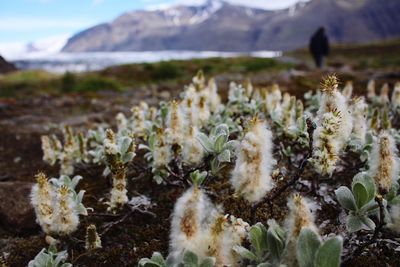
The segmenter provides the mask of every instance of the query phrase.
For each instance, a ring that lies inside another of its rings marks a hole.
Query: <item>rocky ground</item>
[[[191,82],[187,80],[173,87],[160,85],[139,87],[123,92],[100,91],[96,93],[68,94],[56,96],[45,95],[21,98],[0,98],[0,251],[9,266],[24,266],[46,245],[44,235],[36,223],[32,209],[29,203],[29,194],[35,174],[39,171],[45,171],[50,176],[58,175],[58,167],[51,167],[42,161],[40,135],[48,133],[59,133],[58,125],[67,124],[77,129],[86,129],[99,122],[113,123],[114,116],[120,111],[128,114],[131,106],[144,99],[149,105],[155,105],[161,100],[169,100],[177,96],[182,84]],[[87,191],[84,200],[85,206],[94,208],[96,212],[82,219],[81,227],[72,237],[63,240],[61,247],[69,249],[70,256],[69,261],[76,266],[135,266],[138,259],[150,256],[152,251],[161,251],[165,256],[168,247],[169,219],[175,200],[182,192],[183,188],[156,185],[148,173],[141,175],[139,170],[133,170],[129,175],[129,191],[131,196],[143,194],[149,197],[154,205],[150,210],[155,216],[144,213],[134,212],[124,222],[107,229],[110,222],[118,221],[123,215],[110,216],[104,215],[106,208],[102,201],[109,191],[110,185],[108,180],[101,175],[103,167],[91,166],[77,166],[77,173],[85,177],[78,187]],[[265,86],[277,81],[283,90],[300,97],[307,91],[315,88],[322,76],[328,72],[335,71],[341,80],[353,80],[356,92],[360,94],[364,92],[368,80],[373,77],[379,86],[387,81],[391,84],[400,79],[400,73],[392,70],[373,71],[363,70],[354,70],[345,66],[324,71],[316,71],[300,66],[294,70],[269,73],[261,72],[250,76],[255,86]],[[233,198],[226,174],[225,179],[209,183],[208,189],[211,193],[216,191],[230,193],[212,195],[215,201],[224,205],[226,212],[245,219],[250,219],[250,206],[239,199]],[[381,262],[387,262],[389,266],[400,266],[399,259],[400,254],[391,249],[390,245],[383,243],[377,247],[368,248],[374,253],[357,256],[344,263],[348,266],[384,266]],[[102,233],[103,249],[88,254],[83,247],[84,229],[90,223],[95,223]],[[274,202],[272,208],[265,205],[258,210],[258,219],[265,222],[271,216],[282,220],[286,211],[285,203],[287,194],[284,194]],[[237,74],[225,74],[215,76],[222,95],[226,95],[227,84],[231,80],[242,81],[247,77]],[[333,204],[327,203],[322,214],[318,217],[320,225],[327,220],[337,220],[339,215]],[[343,184],[349,184],[354,173],[343,173],[340,179]],[[327,225],[322,231],[331,231]],[[356,242],[350,239],[345,242]],[[353,160],[350,154],[348,160]],[[347,251],[348,256],[353,252]]]

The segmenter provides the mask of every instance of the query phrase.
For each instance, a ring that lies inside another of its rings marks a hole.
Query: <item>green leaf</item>
[[[152,255],[151,259],[152,261],[160,264],[161,265],[165,265],[165,261],[161,253],[158,252],[154,252]]]
[[[208,136],[203,133],[199,132],[196,137],[196,138],[208,153],[212,153],[214,152],[214,148],[212,143]]]
[[[201,262],[200,267],[212,267],[214,266],[216,261],[215,258],[209,257],[206,258]]]
[[[371,201],[364,205],[360,210],[361,213],[367,215],[371,215],[375,213],[379,210],[379,206],[375,200],[371,200]]]
[[[198,256],[193,252],[189,250],[186,250],[184,253],[183,258],[183,262],[185,266],[192,267],[197,267],[198,263]]]
[[[339,267],[340,263],[342,248],[343,241],[341,237],[337,236],[328,240],[320,247],[316,253],[316,256],[314,264],[315,267]]]
[[[249,233],[249,238],[251,243],[255,250],[258,257],[261,257],[263,249],[262,238],[262,234],[263,236],[262,229],[257,225],[255,225],[251,227]]]
[[[218,159],[218,157],[214,157],[211,161],[210,163],[211,171],[212,175],[216,176],[219,173],[217,173],[220,169],[220,163]]]
[[[347,217],[346,222],[346,227],[348,231],[352,233],[353,232],[359,231],[359,230],[363,229],[363,223],[359,217],[355,215],[351,214],[350,213]]]
[[[366,144],[372,144],[373,142],[373,136],[369,131],[366,135]]]
[[[135,156],[135,153],[133,152],[129,152],[124,154],[123,155],[121,159],[124,164],[128,163],[128,162],[132,161]]]
[[[266,236],[268,249],[272,259],[275,262],[279,262],[281,256],[285,246],[284,240],[281,238],[279,233],[274,229],[270,227],[267,232]]]
[[[83,177],[79,175],[78,175],[74,177],[70,183],[69,187],[73,189],[75,189],[75,188],[79,182],[79,181],[83,179]]]
[[[296,256],[297,254],[297,260],[300,267],[313,267],[314,265],[314,260],[316,253],[319,248],[321,244],[320,238],[317,233],[308,228],[303,228],[300,233],[297,243]]]
[[[227,149],[225,150],[223,150],[222,153],[221,152],[218,156],[218,161],[221,162],[230,162],[231,154],[231,152]]]
[[[234,245],[233,250],[237,253],[243,258],[253,261],[255,261],[257,258],[255,254],[249,250],[241,246],[235,246]]]
[[[361,217],[360,218],[362,222],[368,231],[369,230],[374,230],[376,226],[374,222],[369,218],[365,216]]]
[[[120,139],[119,146],[119,151],[121,155],[124,155],[128,150],[131,144],[132,140],[130,137],[123,137]]]
[[[217,153],[220,153],[222,150],[225,144],[228,140],[228,136],[222,133],[223,134],[218,135],[215,141],[214,147],[214,151]]]
[[[226,142],[223,148],[223,149],[227,149],[232,152],[235,151],[238,146],[239,142],[236,140],[233,140]]]
[[[399,185],[396,181],[391,187],[389,191],[386,195],[385,197],[387,201],[391,204],[392,204],[395,199],[396,199],[398,190],[399,189]]]
[[[335,194],[340,204],[345,208],[349,210],[356,211],[357,209],[356,203],[353,195],[349,188],[345,187],[346,186],[342,186],[335,190]]]
[[[144,259],[141,259],[138,263],[139,266],[144,267],[162,267],[162,265],[147,258],[142,258]]]
[[[148,147],[149,147],[151,151],[153,151],[155,146],[156,134],[155,135],[154,133],[150,135],[148,139]]]
[[[368,202],[373,199],[374,199],[376,192],[376,188],[374,180],[368,175],[367,174],[362,172],[362,173],[357,174],[353,179],[352,186],[356,184],[357,183],[361,183],[366,189],[368,193]]]
[[[225,124],[222,124],[218,125],[215,129],[215,134],[213,135],[218,135],[223,134],[227,136],[229,136],[229,127]]]
[[[369,152],[367,151],[363,151],[360,156],[360,160],[363,162],[366,162],[369,157]]]
[[[353,184],[352,189],[354,196],[355,197],[358,209],[359,209],[369,202],[369,194],[366,187],[361,183],[359,182]]]

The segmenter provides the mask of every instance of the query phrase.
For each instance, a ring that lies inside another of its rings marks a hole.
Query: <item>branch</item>
[[[140,213],[149,215],[155,218],[157,217],[155,213],[145,210],[140,209],[136,207],[132,207],[131,210],[117,220],[113,222],[108,223],[104,225],[103,230],[100,234],[100,236],[102,236],[106,233],[113,227],[125,221],[136,211],[140,212]]]
[[[377,226],[376,226],[373,234],[371,238],[365,242],[356,249],[354,251],[348,258],[343,261],[343,264],[348,263],[353,259],[358,256],[363,252],[365,248],[373,244],[378,242],[378,236],[382,229],[385,223],[384,221],[385,217],[384,210],[383,199],[382,195],[378,194],[377,196],[376,194],[375,200],[378,204],[379,208],[379,222]]]
[[[372,238],[375,241],[379,234],[385,224],[385,217],[384,210],[383,199],[382,195],[378,194],[375,197],[375,201],[376,201],[379,207],[379,222],[377,226],[375,228],[374,234]]]
[[[307,130],[309,137],[309,147],[308,151],[306,155],[300,164],[297,170],[295,175],[281,187],[275,188],[263,199],[259,202],[253,205],[251,209],[251,220],[254,225],[256,218],[256,211],[259,206],[266,202],[271,205],[273,200],[274,200],[278,197],[290,187],[294,185],[301,177],[309,161],[309,159],[312,155],[313,132],[315,127],[312,121],[307,117]]]

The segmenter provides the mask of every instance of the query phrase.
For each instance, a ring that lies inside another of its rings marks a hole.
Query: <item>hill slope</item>
[[[275,11],[271,11],[240,6],[217,0],[210,0],[199,6],[178,6],[162,10],[144,11],[136,11],[123,14],[111,22],[98,25],[78,33],[69,39],[62,51],[69,52],[100,51],[143,51],[166,50],[205,50],[228,51],[273,50],[287,50],[307,45],[310,35],[320,26],[325,26],[332,42],[351,42],[356,43],[373,41],[391,38],[400,36],[400,25],[398,15],[400,8],[400,0],[312,0],[307,3],[301,3],[287,9]]]

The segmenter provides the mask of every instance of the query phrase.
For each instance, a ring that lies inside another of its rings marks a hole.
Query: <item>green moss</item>
[[[121,91],[122,90],[122,86],[116,81],[110,78],[93,75],[94,76],[90,76],[84,77],[77,82],[74,86],[71,91],[78,92],[93,92],[103,90]]]

